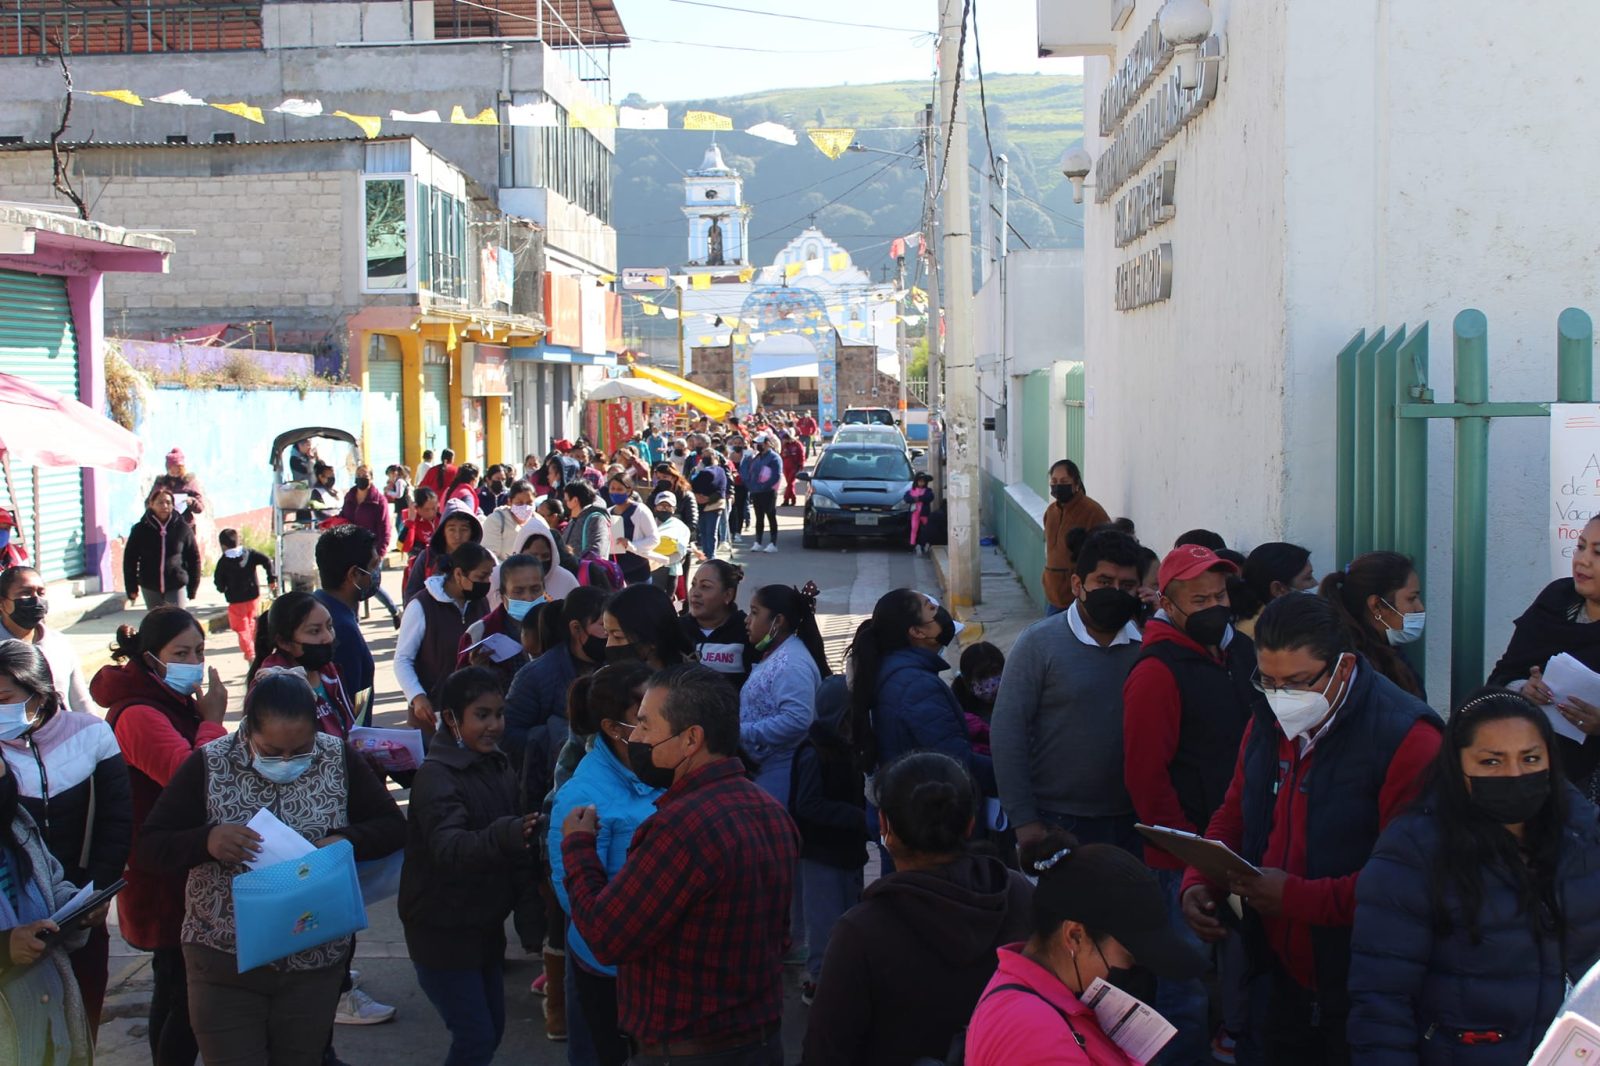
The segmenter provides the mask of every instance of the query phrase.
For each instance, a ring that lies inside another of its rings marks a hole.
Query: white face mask
[[[528,504],[513,504],[508,508],[514,518],[520,523],[526,524],[533,515],[534,509],[532,505]]]
[[[1306,691],[1280,689],[1266,691],[1265,696],[1271,710],[1287,737],[1291,739],[1308,734],[1328,717],[1333,708],[1325,691],[1310,690]],[[1335,677],[1342,657],[1329,672]]]
[[[1401,615],[1402,628],[1398,629],[1390,628],[1386,629],[1386,637],[1390,645],[1397,646],[1409,644],[1421,639],[1425,625],[1425,611]],[[1386,607],[1390,605],[1385,601]]]

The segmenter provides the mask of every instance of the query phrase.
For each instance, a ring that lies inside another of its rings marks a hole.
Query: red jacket
[[[1269,942],[1291,976],[1304,988],[1316,988],[1311,926],[1353,926],[1358,873],[1334,878],[1306,879],[1307,793],[1299,787],[1288,786],[1277,789],[1271,829],[1261,866],[1284,870],[1289,876],[1284,892],[1282,915],[1261,918]],[[1405,810],[1417,795],[1443,738],[1436,724],[1421,719],[1410,728],[1391,761],[1379,799],[1380,829]],[[1242,806],[1245,772],[1240,758],[1223,804],[1215,814],[1203,835],[1224,842],[1238,852],[1243,846],[1244,820]],[[1315,746],[1302,756],[1299,743],[1279,735],[1279,761],[1285,781],[1299,781],[1309,772],[1318,750]],[[1196,869],[1188,868],[1182,881],[1183,890],[1207,881]],[[1241,757],[1255,724],[1252,720],[1241,745]]]
[[[184,911],[185,875],[145,870],[137,863],[139,835],[147,814],[177,769],[197,747],[226,735],[223,725],[198,720],[194,697],[180,697],[138,662],[101,668],[90,683],[91,698],[111,712],[107,716],[129,769],[133,811],[132,854],[125,876],[128,884],[117,899],[121,933],[129,943],[144,950],[179,947]]]
[[[419,487],[426,487],[434,490],[442,500],[445,496],[447,491],[454,480],[458,470],[455,464],[446,465],[441,463],[431,467],[418,483]]]
[[[480,514],[480,507],[476,490],[473,486],[462,484],[451,490],[445,500],[446,505],[452,501],[459,500],[466,501],[472,514]]]
[[[780,452],[785,477],[792,479],[793,475],[803,467],[805,460],[804,445],[797,440],[791,439],[783,442]]]
[[[311,672],[302,667],[281,650],[273,650],[261,661],[261,668],[300,670],[312,686],[317,699],[318,724],[320,731],[344,740],[348,739],[350,729],[357,724],[353,701],[345,691],[337,665],[331,663],[322,669],[313,682]]]

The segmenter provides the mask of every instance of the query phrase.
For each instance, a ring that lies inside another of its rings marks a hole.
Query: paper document
[[[175,513],[182,514],[188,510],[190,505],[190,496],[186,493],[174,493],[174,509]]]
[[[300,858],[316,850],[314,846],[297,832],[282,822],[267,809],[263,808],[245,824],[248,828],[256,832],[262,839],[260,853],[256,858],[243,864],[248,868],[261,869]]]
[[[424,759],[423,737],[420,730],[412,728],[399,728],[353,727],[348,738],[352,749],[369,757],[386,771],[403,772],[415,770],[420,767]]]
[[[1240,857],[1222,842],[1201,837],[1195,834],[1170,828],[1137,824],[1136,829],[1148,842],[1197,869],[1214,883],[1226,885],[1230,876],[1248,877],[1260,874],[1259,869]]]
[[[1130,994],[1097,977],[1084,992],[1082,1002],[1092,1010],[1102,1031],[1131,1059],[1138,1063],[1146,1063],[1158,1053],[1176,1033],[1176,1028],[1149,1006]]]
[[[85,902],[93,897],[96,893],[95,883],[91,882],[82,888],[66,903],[49,916],[49,920],[59,925],[65,917],[69,916],[81,908]]]
[[[497,632],[470,646],[466,650],[469,657],[480,649],[488,654],[495,663],[508,661],[525,650],[518,641]]]
[[[1561,653],[1551,658],[1545,667],[1543,679],[1554,695],[1557,707],[1573,697],[1593,706],[1600,706],[1600,674],[1588,668],[1568,653]],[[1569,721],[1553,706],[1545,706],[1545,711],[1553,728],[1558,734],[1581,744],[1588,739],[1587,734]]]
[[[1600,1027],[1586,1017],[1569,1011],[1560,1015],[1551,1026],[1530,1060],[1529,1066],[1591,1066],[1600,1060]]]

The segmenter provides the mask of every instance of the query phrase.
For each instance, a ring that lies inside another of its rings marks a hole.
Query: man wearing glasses
[[[1189,868],[1183,881],[1183,914],[1200,938],[1215,943],[1231,935],[1222,922],[1229,892],[1243,900],[1242,937],[1254,969],[1268,987],[1267,1010],[1254,1012],[1257,1037],[1265,1062],[1349,1063],[1344,1030],[1349,1005],[1346,990],[1357,877],[1384,826],[1413,801],[1441,743],[1441,722],[1426,704],[1397,687],[1358,655],[1332,604],[1318,596],[1286,596],[1267,605],[1256,627],[1258,671],[1254,679],[1270,710],[1254,714],[1225,800],[1204,834],[1228,844],[1261,872],[1220,886]]]

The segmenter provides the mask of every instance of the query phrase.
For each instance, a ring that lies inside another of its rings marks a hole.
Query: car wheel
[[[801,540],[803,549],[814,550],[820,548],[820,538],[812,529],[808,522],[802,528],[802,536]]]

